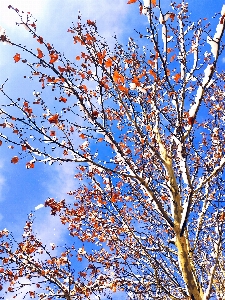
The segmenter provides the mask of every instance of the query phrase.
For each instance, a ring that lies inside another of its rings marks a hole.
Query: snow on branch
[[[217,175],[218,171],[219,173],[225,165],[225,157],[223,157],[220,162],[219,166],[215,167],[214,171],[206,178],[205,179],[201,178],[199,179],[199,183],[195,191],[196,195],[198,191],[207,183],[213,178]]]
[[[225,14],[225,5],[223,5],[221,12],[221,16],[219,24],[217,25],[216,32],[213,38],[212,38],[209,36],[207,36],[207,41],[210,45],[211,47],[211,51],[216,61],[217,57],[218,59],[219,49],[220,41],[223,34],[225,22],[224,18]]]
[[[218,263],[220,250],[221,244],[222,233],[221,230],[220,231],[218,227],[217,229],[219,236],[218,241],[214,243],[214,256],[215,262],[213,266],[211,267],[210,272],[208,276],[208,281],[209,283],[207,288],[204,294],[203,300],[205,300],[209,299],[211,292],[213,281],[216,270],[217,265]]]
[[[225,22],[224,18],[225,12],[225,5],[223,5],[221,12],[222,17],[220,18],[219,23],[217,26],[216,32],[213,39],[212,40],[209,36],[207,40],[209,44],[210,43],[211,47],[211,51],[214,57],[214,61],[213,64],[208,64],[204,71],[204,75],[201,86],[200,84],[199,86],[195,97],[195,102],[191,107],[189,111],[189,117],[193,119],[194,120],[198,111],[199,108],[206,88],[207,88],[211,85],[213,81],[211,79],[213,75],[215,70],[216,64],[219,54],[220,47],[219,46],[224,32],[225,26]],[[185,135],[186,136],[188,135],[193,125],[194,124],[190,124],[188,129]]]

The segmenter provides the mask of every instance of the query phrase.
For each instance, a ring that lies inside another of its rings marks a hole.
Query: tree
[[[224,223],[225,219],[224,200],[225,135],[224,72],[220,70],[218,63],[224,49],[223,37],[225,25],[225,4],[219,16],[216,30],[212,33],[206,19],[200,20],[196,23],[190,22],[187,3],[171,3],[171,12],[163,12],[159,1],[151,0],[139,5],[140,12],[148,18],[147,32],[137,32],[140,40],[130,39],[126,48],[116,41],[115,49],[111,51],[107,43],[98,33],[96,22],[89,20],[83,24],[79,15],[78,22],[69,29],[75,45],[83,48],[73,63],[36,32],[36,23],[29,14],[24,18],[17,9],[13,8],[21,18],[21,25],[26,27],[38,44],[37,50],[33,51],[13,41],[3,33],[0,40],[18,48],[13,60],[18,64],[23,63],[31,68],[31,76],[38,79],[42,87],[42,93],[34,92],[35,101],[14,99],[4,92],[4,83],[1,90],[8,101],[1,107],[2,129],[1,138],[23,150],[11,160],[13,164],[26,154],[31,158],[26,164],[27,169],[33,168],[37,162],[77,163],[76,179],[81,181],[78,190],[68,192],[74,199],[73,204],[51,198],[46,200],[45,206],[50,207],[52,215],[58,215],[62,223],[67,226],[71,236],[83,242],[83,247],[78,249],[73,245],[67,245],[60,255],[55,252],[60,247],[53,244],[50,250],[39,239],[32,230],[34,216],[30,213],[20,242],[15,241],[12,234],[5,229],[1,231],[1,248],[0,288],[17,297],[48,299],[92,299],[94,295],[101,299],[103,295],[113,299],[114,292],[121,291],[130,299],[224,299],[225,281],[224,253]],[[54,99],[44,99],[43,92],[50,87]],[[87,263],[84,270],[76,271],[79,260]],[[129,0],[128,5],[138,1]],[[28,139],[32,131],[33,140]],[[88,251],[91,244],[94,251]],[[210,48],[205,45],[206,40]]]

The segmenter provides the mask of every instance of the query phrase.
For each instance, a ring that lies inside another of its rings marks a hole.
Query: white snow
[[[40,204],[36,206],[35,209],[36,210],[37,210],[44,207],[44,205],[42,204]]]
[[[136,84],[134,83],[130,83],[130,88],[131,90],[135,90],[136,88]]]
[[[148,11],[148,9],[147,9],[150,5],[150,0],[143,0],[143,5],[142,14],[146,15]]]
[[[216,29],[216,32],[213,38],[212,39],[209,35],[207,38],[207,42],[210,44],[211,48],[211,51],[215,59],[217,59],[218,55],[219,45],[218,43],[221,37],[223,31],[224,23],[225,21],[223,20],[222,24],[219,22]],[[225,15],[225,5],[223,5],[221,12],[222,17],[221,18]]]
[[[4,28],[0,26],[0,35],[5,35],[5,29]]]

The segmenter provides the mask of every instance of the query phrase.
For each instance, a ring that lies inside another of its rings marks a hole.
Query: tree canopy
[[[224,247],[224,233],[225,215],[224,204],[225,130],[224,73],[219,64],[224,51],[225,5],[221,6],[221,12],[216,15],[217,27],[213,29],[205,18],[195,22],[190,18],[187,2],[171,3],[170,11],[164,12],[159,0],[129,0],[128,4],[137,5],[137,14],[146,14],[147,28],[137,29],[135,37],[130,37],[127,45],[121,45],[116,38],[114,50],[100,34],[95,21],[78,19],[68,30],[76,50],[75,60],[71,61],[38,33],[36,21],[30,13],[26,14],[9,5],[20,17],[19,26],[24,26],[38,45],[34,51],[9,38],[6,32],[1,32],[0,40],[15,47],[14,61],[19,66],[26,65],[30,70],[30,78],[36,80],[42,92],[34,91],[33,97],[13,99],[5,90],[6,81],[1,87],[5,102],[1,104],[1,145],[8,143],[18,149],[18,155],[11,158],[13,165],[23,158],[27,169],[34,168],[37,163],[74,163],[77,167],[76,178],[79,183],[78,189],[67,192],[73,200],[69,201],[50,198],[45,201],[45,206],[65,225],[74,241],[79,239],[84,246],[77,248],[75,242],[62,247],[52,244],[50,248],[41,241],[33,230],[35,216],[32,212],[28,217],[21,240],[17,241],[7,229],[0,231],[0,288],[2,295],[9,294],[16,299],[68,299],[115,299],[118,292],[128,299],[224,299],[225,282]]]

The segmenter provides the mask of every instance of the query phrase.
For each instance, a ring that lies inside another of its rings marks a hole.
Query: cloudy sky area
[[[0,14],[0,26],[6,30],[7,36],[16,41],[29,47],[33,41],[29,33],[22,27],[17,27],[15,24],[18,18],[15,12],[7,8],[9,4],[25,12],[30,11],[37,20],[37,32],[49,42],[54,44],[58,50],[64,51],[71,57],[76,56],[71,34],[67,33],[67,29],[77,20],[78,11],[82,12],[82,18],[84,22],[88,19],[96,20],[101,34],[112,42],[112,36],[116,33],[120,41],[127,38],[132,32],[135,25],[135,19],[129,20],[128,16],[133,14],[135,7],[126,4],[126,1],[118,1],[114,7],[110,6],[107,1],[102,0],[97,3],[91,0],[81,1],[48,1],[44,0],[38,1],[24,1],[20,0],[10,1],[3,0],[1,3],[2,7]],[[16,149],[11,150],[6,147],[1,147],[0,176],[0,220],[1,228],[6,227],[15,232],[19,231],[28,213],[50,196],[60,199],[65,197],[67,191],[74,189],[76,184],[73,178],[73,171],[72,166],[51,166],[40,164],[36,164],[34,169],[25,170],[25,161],[20,161],[16,166],[10,163],[11,159],[16,153]],[[22,70],[19,66],[14,63],[13,57],[18,50],[8,45],[0,44],[0,69],[1,67],[0,79],[1,85],[8,77],[9,80],[5,87],[11,97],[32,97],[33,90],[39,88],[38,84],[22,80],[22,77],[30,72],[27,68]],[[36,214],[44,214],[43,209]]]
[[[58,50],[63,51],[70,57],[76,56],[71,35],[67,31],[73,21],[76,22],[79,9],[84,23],[87,19],[96,20],[100,34],[108,39],[111,46],[113,42],[112,36],[116,34],[120,42],[126,44],[129,36],[135,36],[134,29],[147,24],[147,19],[143,16],[139,16],[138,4],[127,5],[127,0],[116,0],[112,1],[102,0],[53,0],[41,0],[37,1],[21,0],[1,0],[0,21],[0,26],[6,30],[6,34],[13,40],[32,47],[32,40],[30,34],[23,28],[19,28],[14,24],[18,20],[15,12],[7,8],[10,4],[20,10],[30,11],[37,20],[37,31],[47,42],[52,43]],[[27,214],[39,204],[44,202],[49,196],[58,199],[66,198],[66,192],[75,189],[77,185],[76,181],[73,177],[73,165],[53,166],[41,164],[36,164],[34,169],[25,169],[26,159],[15,165],[10,162],[12,157],[17,155],[17,149],[8,149],[6,144],[0,148],[0,229],[7,228],[17,236],[21,233]],[[14,63],[13,58],[18,49],[1,43],[0,48],[0,86],[9,77],[6,87],[7,93],[13,98],[31,97],[34,89],[38,90],[39,86],[34,82],[23,81],[23,76],[29,74],[30,70],[25,68],[21,69],[20,65]],[[57,223],[57,219],[50,216],[48,212],[43,208],[37,211],[36,227],[40,237],[46,244],[51,242],[60,243],[65,242],[67,234],[64,227]],[[215,13],[220,11],[224,0],[190,0],[190,9],[194,19],[203,18],[208,18],[210,22],[215,22],[211,18]],[[163,5],[165,5],[165,13],[170,0],[165,0]],[[0,102],[4,103],[4,97],[0,93]]]

